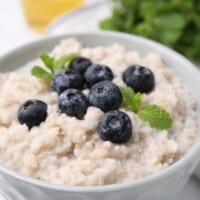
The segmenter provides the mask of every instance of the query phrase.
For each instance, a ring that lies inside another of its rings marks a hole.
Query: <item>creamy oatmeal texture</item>
[[[135,51],[127,51],[124,47],[117,44],[107,47],[98,46],[93,48],[85,47],[79,42],[74,39],[68,39],[63,41],[54,49],[52,53],[57,58],[68,53],[76,52],[80,55],[90,58],[94,63],[106,63],[112,70],[115,77],[113,82],[119,85],[124,85],[121,76],[125,69],[132,64],[140,64],[149,67],[154,73],[156,80],[155,90],[144,96],[143,106],[150,103],[162,106],[170,113],[173,118],[173,125],[171,129],[162,131],[151,127],[150,125],[139,119],[136,114],[123,108],[119,108],[128,114],[132,122],[133,128],[133,132],[132,137],[128,143],[119,145],[108,142],[102,141],[96,133],[96,128],[99,117],[104,113],[96,107],[89,107],[83,121],[73,117],[69,117],[59,112],[57,105],[57,95],[48,84],[32,76],[28,70],[24,70],[0,75],[0,160],[7,166],[23,174],[52,183],[71,185],[101,185],[122,182],[132,181],[156,172],[169,166],[185,153],[193,142],[197,131],[197,125],[194,100],[177,79],[173,76],[171,72],[164,64],[159,56],[154,53],[150,53],[142,58],[139,53]],[[48,117],[40,126],[34,127],[29,131],[26,125],[21,125],[17,119],[17,111],[20,105],[26,100],[33,98],[42,100],[48,104]],[[88,94],[87,89],[83,93]]]

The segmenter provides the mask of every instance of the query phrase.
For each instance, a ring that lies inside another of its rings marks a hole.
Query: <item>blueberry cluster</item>
[[[118,110],[122,102],[122,97],[119,88],[112,82],[113,76],[112,70],[108,66],[101,64],[93,64],[89,59],[82,57],[78,57],[71,62],[68,70],[58,72],[53,78],[51,82],[52,89],[57,92],[59,96],[58,101],[58,106],[61,112],[67,115],[82,120],[87,110],[88,106],[94,106],[99,108],[105,113],[99,120],[97,127],[97,132],[101,139],[110,141],[118,144],[127,142],[130,138],[132,133],[132,124],[129,116],[125,113]],[[137,65],[129,66],[123,74],[123,81],[137,92],[146,93],[150,92],[154,88],[155,80],[154,75],[151,70],[145,67]],[[39,100],[34,99],[26,101],[23,105],[21,105],[18,111],[18,119],[21,124],[26,124],[30,128],[40,125],[40,123],[46,120],[47,114],[47,104]],[[88,99],[81,90],[85,88],[89,88],[89,92]]]

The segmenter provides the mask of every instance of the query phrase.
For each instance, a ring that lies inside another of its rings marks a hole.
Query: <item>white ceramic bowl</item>
[[[18,200],[25,199],[29,200],[33,199],[48,200],[93,200],[119,200],[123,199],[146,200],[158,200],[162,199],[166,196],[170,199],[170,195],[174,193],[177,189],[182,187],[187,180],[199,161],[200,141],[200,133],[198,133],[197,139],[190,149],[188,153],[179,160],[169,167],[159,172],[131,183],[125,183],[102,186],[83,187],[77,186],[60,186],[47,183],[28,177],[23,176],[16,172],[1,165],[0,170],[1,175],[0,184],[4,193],[7,193],[9,197],[14,200]],[[109,45],[116,41],[120,43],[129,49],[133,49],[138,51],[142,54],[152,51],[159,53],[163,59],[172,70],[176,76],[180,78],[187,89],[191,92],[198,102],[200,102],[200,91],[199,87],[200,83],[200,72],[194,67],[192,63],[177,53],[170,49],[152,41],[138,37],[129,35],[110,32],[95,32],[93,33],[73,33],[62,36],[46,38],[26,45],[11,52],[5,55],[0,58],[0,71],[14,70],[18,67],[35,58],[41,50],[50,50],[62,39],[68,37],[75,37],[86,45],[92,46],[101,45]],[[198,107],[198,117],[200,117],[200,111]]]

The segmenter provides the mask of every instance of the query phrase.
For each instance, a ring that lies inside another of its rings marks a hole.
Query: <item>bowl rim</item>
[[[113,191],[139,187],[142,185],[148,184],[152,182],[157,181],[175,173],[179,169],[187,165],[192,159],[198,155],[198,151],[200,148],[200,138],[199,133],[194,144],[189,148],[188,152],[184,155],[177,161],[171,165],[166,168],[155,173],[151,175],[144,177],[132,182],[111,184],[112,185],[90,186],[71,186],[61,185],[50,183],[34,178],[23,175],[7,167],[0,164],[0,171],[11,177],[24,183],[28,183],[32,185],[47,189],[66,192],[94,193],[108,192]],[[66,38],[72,35],[76,38],[76,36],[88,36],[88,35],[105,37],[108,36],[112,36],[116,38],[119,37],[124,39],[128,39],[132,41],[137,40],[137,42],[148,44],[152,48],[158,49],[166,55],[168,54],[169,56],[174,57],[181,62],[185,62],[185,67],[189,70],[194,72],[192,73],[200,74],[199,70],[188,60],[183,56],[168,47],[165,46],[156,42],[139,36],[131,35],[124,33],[115,32],[109,31],[95,31],[89,32],[83,31],[85,32],[77,32],[73,33],[73,32],[65,34],[54,36],[49,36],[26,44],[14,49],[14,50],[8,52],[0,57],[0,61],[5,58],[8,57],[18,51],[22,51],[26,49],[31,46],[33,47],[40,43],[45,43],[49,41],[49,40]]]

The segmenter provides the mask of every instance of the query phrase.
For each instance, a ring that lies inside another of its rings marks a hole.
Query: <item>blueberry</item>
[[[130,139],[132,132],[132,126],[131,121],[128,115],[123,112],[118,110],[113,110],[115,111],[110,111],[104,114],[100,119],[97,126],[97,132],[101,139],[105,141],[108,141],[119,144],[128,142],[129,138]]]
[[[23,103],[20,107],[18,111],[18,119],[21,124],[26,124],[29,128],[29,129],[33,127],[34,126],[39,126],[41,122],[45,121],[47,116],[47,104],[42,101],[34,99],[26,101],[24,104]]]
[[[84,57],[78,57],[73,60],[72,61],[69,66],[69,68],[79,72],[81,74],[83,74],[92,63],[90,60]]]
[[[68,70],[66,71],[62,71],[56,74],[53,78],[52,82],[52,86],[53,90],[57,92],[59,94],[63,92],[65,90],[71,88],[78,89],[82,89],[83,87],[83,80],[79,72],[77,72],[73,70]]]
[[[59,97],[59,109],[60,109],[62,113],[64,113],[69,116],[73,116],[79,119],[82,119],[84,116],[87,110],[88,106],[88,101],[85,95],[80,91],[76,89],[66,89]]]
[[[108,66],[101,64],[94,64],[90,66],[86,71],[84,75],[84,78],[86,83],[89,88],[96,83],[99,82],[106,80],[112,80],[113,78],[113,74],[111,70]]]
[[[97,83],[90,89],[89,96],[89,102],[90,104],[99,108],[103,111],[106,112],[110,110],[113,110],[118,109],[122,101],[122,97],[118,87],[113,83],[110,81],[103,81],[98,83]]]
[[[124,73],[123,74],[123,79],[126,84],[134,89],[135,92],[147,93],[151,91],[154,87],[155,83],[155,78],[153,73],[149,68],[138,65],[133,65],[129,67],[128,67]]]

